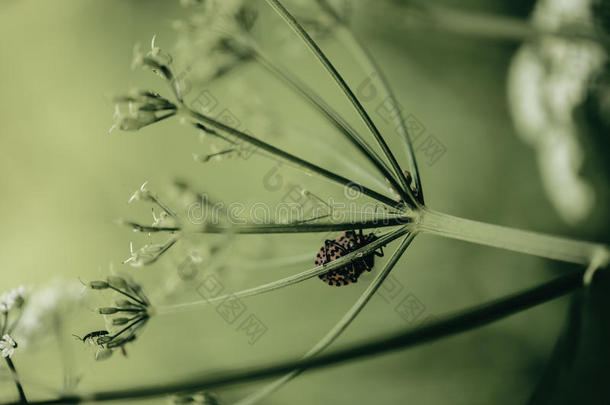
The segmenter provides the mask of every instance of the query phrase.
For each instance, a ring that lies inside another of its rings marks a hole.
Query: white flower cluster
[[[0,313],[7,313],[14,307],[20,308],[23,304],[25,300],[25,287],[21,286],[3,294],[0,298]]]
[[[28,294],[28,301],[15,332],[21,343],[26,344],[30,344],[46,336],[53,336],[53,331],[60,326],[60,322],[80,307],[85,297],[84,293],[85,289],[81,284],[75,281],[73,282],[63,279],[57,279],[38,289],[37,289]]]
[[[602,45],[586,39],[570,38],[558,35],[546,35],[522,46],[515,56],[509,72],[508,91],[511,110],[517,131],[522,138],[536,148],[543,182],[545,189],[557,211],[566,222],[574,224],[587,218],[595,205],[596,197],[595,191],[589,181],[580,174],[585,159],[583,147],[579,139],[579,128],[572,112],[586,100],[590,79],[602,71],[607,55]],[[562,29],[577,25],[584,29],[593,29],[592,0],[539,0],[532,16],[532,25],[543,32],[561,32]]]
[[[11,357],[17,347],[15,340],[11,337],[11,333],[20,317],[20,313],[21,309],[24,305],[25,301],[25,288],[21,286],[1,295],[0,298],[0,352],[3,358],[7,358]],[[14,315],[15,311],[19,311],[19,314]]]
[[[13,354],[17,345],[17,343],[13,340],[9,334],[4,334],[0,339],[0,349],[2,357],[6,358],[10,358]]]

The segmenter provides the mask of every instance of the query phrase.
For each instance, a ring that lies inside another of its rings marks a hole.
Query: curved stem
[[[419,193],[416,199],[409,186],[407,190],[414,202],[424,204],[424,198],[423,189],[420,178],[419,170],[412,146],[411,138],[405,125],[404,117],[389,83],[383,71],[371,55],[349,28],[342,23],[337,30],[351,47],[360,64],[371,70],[379,79],[382,89],[387,94],[387,99],[390,103],[394,111],[393,119],[404,143],[410,160],[415,187]]]
[[[426,1],[419,1],[404,3],[405,7],[400,6],[396,10],[397,20],[393,23],[408,27],[414,20],[412,15],[416,15],[417,27],[423,27],[428,31],[435,30],[453,35],[457,35],[495,41],[512,41],[516,42],[535,41],[544,37],[552,37],[569,40],[581,40],[594,42],[607,48],[610,46],[610,38],[604,33],[582,22],[573,23],[566,27],[554,28],[544,28],[537,26],[527,19],[511,17],[490,13],[469,11],[459,8]],[[370,21],[376,21],[373,16]]]
[[[416,234],[409,234],[403,241],[383,268],[366,289],[359,298],[347,312],[338,322],[303,358],[306,359],[317,355],[330,345],[344,332],[366,305],[392,270],[414,238]],[[304,369],[296,369],[253,394],[236,403],[235,405],[253,405],[279,389],[304,371]]]
[[[27,404],[28,402],[26,398],[24,390],[20,381],[15,367],[13,362],[10,357],[5,357],[5,360],[12,374],[14,382],[20,398],[20,404]]]
[[[391,207],[396,207],[400,205],[391,198],[372,190],[346,178],[307,161],[273,146],[256,138],[236,129],[186,107],[181,107],[186,109],[187,114],[196,120],[213,127],[218,130],[223,131],[239,139],[276,156],[288,162],[295,164],[313,172],[341,185],[359,190],[364,194]]]
[[[279,223],[271,223],[255,224],[253,223],[220,225],[215,223],[203,224],[201,228],[190,232],[197,233],[202,233],[251,234],[274,234],[297,233],[311,233],[337,231],[343,231],[357,229],[369,229],[404,225],[412,222],[412,218],[407,216],[398,216],[388,215],[362,221],[342,222],[333,223],[331,222],[309,222],[303,221],[283,224]],[[179,232],[183,228],[177,227],[170,228],[142,225],[138,223],[123,220],[123,224],[130,227],[135,231],[146,233],[169,232]]]
[[[598,243],[579,241],[496,225],[456,217],[427,209],[423,209],[419,219],[415,225],[417,230],[456,239],[509,250],[567,262],[588,265],[596,256],[607,262],[610,257],[610,247]]]
[[[230,297],[240,298],[257,295],[292,285],[298,283],[343,266],[362,257],[399,238],[408,232],[406,226],[386,234],[365,246],[330,262],[313,268],[289,277],[248,289],[212,298],[187,303],[158,307],[156,309],[156,314],[167,314],[174,313],[222,301]]]
[[[296,93],[302,97],[312,105],[326,120],[343,134],[354,145],[359,149],[378,170],[391,184],[396,190],[401,189],[395,178],[390,171],[389,167],[348,122],[320,97],[316,92],[287,71],[287,69],[280,67],[276,64],[260,50],[253,48],[256,60],[271,73],[278,78],[283,81]]]
[[[309,35],[301,25],[287,9],[277,0],[265,0],[303,41],[318,60],[332,77],[352,104],[375,138],[389,161],[397,176],[402,187],[396,190],[400,195],[402,199],[412,207],[417,207],[417,202],[411,194],[408,182],[403,172],[387,144],[372,120],[358,99],[342,77],[314,40]]]
[[[267,259],[258,259],[254,261],[250,260],[246,261],[240,261],[236,263],[231,263],[230,267],[235,267],[245,271],[264,269],[279,268],[287,266],[306,263],[311,261],[311,251],[290,256],[280,257],[274,257]]]
[[[177,383],[157,384],[120,390],[95,392],[90,394],[67,396],[54,399],[30,402],[31,405],[74,404],[85,402],[96,402],[155,397],[170,394],[205,390],[247,382],[260,380],[287,373],[297,368],[311,370],[339,364],[428,343],[444,337],[467,331],[490,323],[572,292],[582,286],[583,270],[562,276],[538,286],[449,315],[439,320],[414,329],[409,329],[393,335],[374,339],[364,343],[354,344],[332,352],[304,359],[283,361],[273,364],[252,368],[241,369],[205,375]],[[1,405],[19,405],[19,403],[6,403]]]

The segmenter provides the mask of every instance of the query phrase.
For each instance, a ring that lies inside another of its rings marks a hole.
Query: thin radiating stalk
[[[317,355],[333,343],[348,327],[363,309],[373,296],[394,267],[414,238],[415,234],[409,234],[402,242],[389,260],[358,299],[342,318],[335,325],[303,358],[306,359]],[[257,392],[236,403],[235,405],[252,405],[259,402],[295,378],[305,370],[303,369],[296,369],[288,374],[266,386]]]
[[[374,185],[379,189],[388,189],[388,182],[378,176],[376,172],[370,170],[359,162],[350,158],[341,148],[333,148],[321,141],[315,137],[311,137],[311,145],[317,149],[315,153],[320,156],[323,155],[332,161],[336,161],[337,164],[341,165],[347,169],[363,182],[369,182],[369,184]],[[295,125],[295,129],[306,131],[308,128],[302,128],[301,125]]]
[[[168,306],[161,306],[157,308],[157,313],[162,314],[174,313],[222,301],[230,297],[242,298],[261,294],[296,284],[332,270],[342,267],[374,251],[409,232],[406,226],[386,234],[365,246],[335,260],[289,277],[248,289],[225,295],[216,297],[209,299]]]
[[[579,241],[496,225],[460,218],[430,210],[424,209],[415,224],[415,228],[420,231],[460,240],[514,251],[547,258],[573,263],[587,265],[596,257],[601,258],[601,262],[607,262],[610,257],[610,248],[602,244],[590,242]]]
[[[582,287],[583,270],[562,276],[538,286],[496,300],[445,316],[439,320],[416,328],[403,331],[399,333],[355,344],[324,354],[303,359],[283,361],[274,364],[203,375],[189,380],[165,384],[157,384],[128,389],[96,392],[87,394],[66,396],[53,399],[29,402],[33,405],[75,404],[85,402],[97,402],[149,398],[173,394],[214,389],[246,382],[251,382],[285,374],[295,369],[312,370],[370,357],[412,347],[477,328],[567,294]],[[20,405],[20,402],[8,402],[0,405]]]
[[[212,134],[216,134],[216,131],[221,131],[253,146],[261,149],[289,163],[294,164],[346,187],[357,190],[370,197],[391,207],[400,207],[402,204],[382,194],[314,164],[282,150],[232,127],[205,115],[197,112],[187,106],[181,96],[179,86],[173,79],[173,73],[169,67],[164,65],[159,64],[153,61],[148,61],[149,64],[155,63],[153,67],[163,73],[164,77],[170,81],[170,86],[176,90],[175,95],[180,105],[177,110],[198,121],[195,125],[201,129]],[[399,178],[405,177],[401,171]],[[209,127],[214,128],[211,132]]]
[[[275,76],[284,82],[299,95],[307,101],[332,125],[337,129],[354,145],[361,151],[377,169],[383,177],[387,179],[395,189],[401,189],[386,163],[381,158],[361,136],[357,132],[354,128],[329,105],[312,89],[293,75],[289,73],[287,69],[280,67],[276,64],[260,50],[253,48],[256,60],[266,69]]]
[[[335,12],[326,0],[317,0],[321,7],[329,13],[334,18],[338,25],[337,30],[344,42],[348,44],[361,65],[367,70],[373,71],[379,79],[382,89],[386,93],[387,98],[395,112],[393,119],[405,145],[412,169],[412,174],[416,188],[419,193],[417,200],[412,196],[414,201],[418,204],[418,198],[424,205],[424,196],[417,163],[414,154],[410,136],[406,127],[402,113],[388,80],[383,71],[375,59],[347,25],[343,19]]]
[[[258,259],[255,261],[241,261],[237,263],[232,263],[230,267],[238,268],[243,271],[251,271],[263,269],[281,268],[292,265],[301,264],[311,261],[311,252],[304,253],[281,257],[275,257],[268,259]]]
[[[496,41],[512,41],[516,42],[533,41],[547,37],[552,37],[567,40],[578,40],[595,42],[606,48],[610,47],[610,38],[602,32],[580,23],[572,24],[568,27],[546,29],[539,27],[524,19],[481,12],[466,11],[453,7],[449,7],[427,1],[408,2],[417,10],[415,15],[420,26],[425,27],[428,32],[432,29],[451,34]],[[406,17],[394,22],[406,26],[413,17],[407,7]],[[375,22],[375,17],[370,19]]]
[[[396,174],[402,187],[396,190],[404,201],[413,207],[417,207],[417,202],[412,194],[407,180],[402,170],[387,144],[372,120],[360,102],[346,82],[323,52],[302,26],[286,8],[277,0],[265,0],[303,41],[337,83],[367,126],[375,138],[390,163]]]
[[[195,111],[191,109],[185,111],[194,119],[237,138],[254,146],[262,149],[282,159],[311,171],[341,185],[355,189],[370,197],[391,207],[396,208],[399,204],[395,200],[337,174],[282,150],[256,138],[236,129]]]
[[[357,229],[369,229],[404,225],[412,222],[411,217],[401,216],[386,216],[363,221],[332,223],[301,222],[281,224],[277,223],[263,224],[229,224],[225,225],[213,224],[205,224],[199,229],[193,230],[189,229],[188,232],[195,233],[202,233],[253,234],[273,234],[296,233],[312,233],[336,231],[343,231]],[[135,222],[123,221],[122,224],[131,228],[135,231],[145,233],[150,233],[169,232],[173,233],[182,231],[182,227],[162,227],[143,225]]]
[[[19,378],[15,367],[13,362],[10,357],[5,357],[5,360],[9,369],[10,369],[15,385],[19,395],[20,400],[20,404],[27,404],[28,402],[26,398],[25,393]]]

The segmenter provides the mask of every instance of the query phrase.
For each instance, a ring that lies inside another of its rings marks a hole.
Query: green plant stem
[[[231,263],[230,267],[238,268],[243,271],[247,271],[263,269],[278,268],[283,268],[287,266],[306,263],[311,261],[311,252],[306,252],[289,256],[279,257],[274,257],[267,259],[259,259],[255,261],[247,260],[241,260],[235,263]]]
[[[396,218],[389,218],[382,221],[374,220],[370,221],[339,223],[318,223],[279,224],[247,225],[243,226],[235,225],[226,226],[212,225],[206,225],[201,232],[204,233],[228,233],[249,234],[308,233],[339,231],[343,231],[357,229],[368,229],[397,226],[406,224],[411,222],[411,219],[407,217],[400,217]]]
[[[171,314],[196,308],[223,301],[230,297],[242,298],[261,294],[289,286],[309,279],[319,275],[346,265],[372,252],[405,235],[408,231],[407,227],[401,227],[380,237],[374,241],[361,248],[330,262],[288,277],[255,287],[224,295],[191,302],[166,306],[160,306],[155,309],[155,313],[160,314]]]
[[[397,129],[402,137],[412,168],[412,174],[416,188],[419,192],[419,199],[423,205],[424,201],[423,190],[421,183],[417,162],[414,155],[411,139],[408,133],[401,110],[387,78],[379,65],[367,49],[349,27],[346,22],[334,9],[326,0],[317,0],[317,2],[322,9],[336,21],[337,25],[337,32],[340,40],[350,48],[352,53],[357,59],[359,64],[366,70],[370,71],[378,77],[382,90],[386,95],[389,102],[394,110],[393,119]],[[418,199],[412,198],[417,203]]]
[[[277,65],[261,51],[256,48],[252,48],[257,61],[272,74],[288,85],[296,93],[311,104],[327,121],[337,129],[354,145],[360,150],[377,169],[391,184],[396,190],[400,189],[400,186],[387,165],[368,143],[362,138],[354,128],[329,105],[312,89],[288,72],[288,70]]]
[[[413,221],[410,217],[401,216],[380,218],[364,221],[345,222],[337,223],[313,223],[305,222],[282,224],[273,223],[269,224],[246,224],[242,225],[236,224],[221,225],[213,224],[206,224],[193,232],[196,233],[258,234],[308,233],[326,232],[335,231],[343,231],[357,229],[368,229],[397,226],[406,224]],[[162,227],[148,226],[126,221],[124,225],[128,226],[139,232],[147,233],[166,232],[177,232],[183,229],[179,227]]]
[[[286,8],[277,0],[265,0],[276,12],[304,42],[310,50],[336,82],[372,133],[383,152],[389,161],[399,180],[401,187],[396,190],[404,201],[412,207],[417,207],[417,202],[412,193],[406,178],[396,159],[382,136],[372,120],[360,102],[346,82],[323,52],[302,26]]]
[[[147,305],[146,303],[132,295],[122,290],[111,285],[109,285],[109,288],[122,295],[136,302],[142,306],[142,310]]]
[[[460,218],[430,210],[424,209],[415,224],[415,229],[425,232],[451,238],[543,257],[577,264],[588,265],[596,257],[603,257],[602,261],[607,261],[610,256],[610,250],[608,246],[596,243],[579,241],[496,225]]]
[[[394,267],[414,238],[416,234],[408,234],[388,261],[360,297],[339,321],[333,327],[303,358],[306,359],[317,355],[333,343],[347,328],[364,308],[390,273]],[[296,369],[251,395],[236,403],[235,405],[252,405],[259,402],[283,386],[303,372],[304,368]]]
[[[189,116],[203,124],[211,126],[215,128],[276,156],[290,163],[295,164],[343,186],[357,189],[372,198],[393,208],[400,206],[397,202],[391,198],[372,190],[346,178],[307,161],[271,145],[245,133],[186,107],[182,107]]]
[[[4,336],[8,327],[8,311],[4,311],[2,315],[3,320],[2,321],[2,327],[0,330],[0,337]]]
[[[580,270],[562,276],[538,286],[490,302],[448,315],[439,320],[414,329],[410,329],[393,335],[374,339],[364,343],[350,345],[332,352],[304,359],[284,361],[265,366],[214,373],[175,383],[153,385],[119,390],[95,392],[89,394],[66,396],[54,399],[30,402],[31,405],[73,404],[84,402],[96,402],[148,398],[172,394],[212,389],[247,382],[260,380],[287,373],[295,369],[311,370],[412,347],[479,327],[567,294],[581,287],[584,270]],[[5,403],[0,405],[17,405],[20,403]]]
[[[10,370],[17,390],[20,398],[20,404],[27,404],[28,402],[26,398],[24,390],[20,381],[14,364],[10,357],[5,357],[5,360]]]
[[[428,30],[434,29],[456,35],[492,40],[501,40],[521,42],[535,40],[546,37],[551,37],[569,40],[582,40],[595,42],[607,48],[610,44],[610,38],[600,31],[581,23],[555,29],[547,29],[541,28],[525,19],[487,13],[468,11],[454,7],[450,7],[427,1],[408,2],[412,8],[405,7],[403,16],[395,12],[399,19],[393,23],[407,26],[413,23]]]
[[[394,110],[393,119],[397,129],[404,143],[412,170],[412,174],[415,186],[419,193],[418,197],[411,196],[415,204],[419,206],[419,199],[423,205],[424,201],[423,186],[422,187],[418,166],[414,154],[411,138],[405,125],[404,117],[389,83],[383,71],[372,56],[348,27],[341,24],[338,28],[338,32],[344,43],[348,44],[359,61],[360,65],[375,73],[379,80],[383,92],[387,95],[387,99]],[[412,194],[410,187],[407,191]]]

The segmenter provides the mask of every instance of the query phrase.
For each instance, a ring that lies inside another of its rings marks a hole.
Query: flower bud
[[[89,283],[90,288],[96,290],[100,290],[109,288],[109,284],[105,281],[97,280],[98,281],[93,281]]]
[[[128,318],[122,317],[124,318],[116,318],[112,320],[112,325],[116,326],[123,325],[127,324],[128,323],[130,319]]]
[[[120,299],[115,302],[117,307],[120,308],[132,308],[136,306],[130,301],[125,299],[124,299]]]
[[[109,276],[107,279],[109,285],[112,287],[119,289],[124,289],[127,287],[127,283],[125,279],[121,277],[117,276]]]
[[[105,315],[109,315],[117,313],[119,310],[118,308],[110,307],[103,307],[98,309],[99,314]]]

